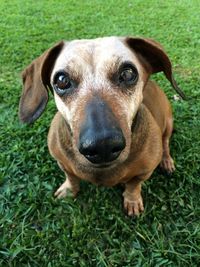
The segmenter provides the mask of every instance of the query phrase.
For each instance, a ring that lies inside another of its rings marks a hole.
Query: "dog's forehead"
[[[69,42],[65,42],[65,44],[55,63],[54,69],[58,70],[59,69],[64,69],[68,64],[73,65],[71,64],[76,64],[80,65],[80,64],[96,66],[96,67],[100,65],[118,60],[124,61],[134,59],[137,61],[133,53],[124,43],[122,38],[114,37],[103,37],[105,38],[90,39],[80,40],[76,40]]]
[[[103,58],[105,57],[106,59],[113,56],[114,55],[122,56],[130,55],[130,51],[129,50],[124,44],[119,37],[104,37],[104,38],[100,38],[88,40],[76,40],[71,42],[66,48],[66,49],[65,53],[69,54],[72,53],[77,54],[84,57],[86,53],[95,59]]]

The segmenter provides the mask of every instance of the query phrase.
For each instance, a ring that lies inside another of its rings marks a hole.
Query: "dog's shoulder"
[[[51,153],[54,154],[54,151],[57,150],[61,150],[65,149],[65,146],[67,146],[71,145],[71,136],[69,127],[60,112],[57,112],[54,117],[51,123],[48,135],[48,146]]]

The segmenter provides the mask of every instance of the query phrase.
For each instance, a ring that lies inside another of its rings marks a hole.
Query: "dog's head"
[[[68,42],[61,42],[57,44],[31,63],[24,71],[22,75],[23,77],[24,88],[22,93],[19,112],[20,119],[24,122],[30,123],[36,120],[44,110],[48,100],[48,88],[53,92],[57,107],[67,123],[73,138],[73,145],[78,160],[84,164],[95,164],[95,166],[106,166],[114,162],[123,162],[127,157],[130,149],[131,139],[131,131],[132,123],[141,103],[143,99],[143,90],[147,82],[150,75],[157,72],[163,71],[166,77],[179,94],[184,97],[177,85],[172,75],[172,69],[170,60],[160,45],[156,42],[150,39],[136,38],[129,38],[106,37],[92,40],[80,40]]]

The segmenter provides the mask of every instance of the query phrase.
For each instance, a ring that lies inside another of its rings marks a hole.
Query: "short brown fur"
[[[141,38],[129,38],[107,39],[111,46],[116,42],[124,51],[118,50],[119,58],[114,56],[109,59],[113,66],[119,66],[121,55],[132,53],[134,57],[131,59],[139,70],[139,82],[130,88],[130,94],[125,94],[124,89],[118,90],[118,86],[108,80],[112,75],[107,67],[107,74],[100,65],[99,69],[94,67],[99,61],[95,61],[104,41],[103,38],[90,43],[89,41],[72,43],[69,47],[72,51],[69,55],[73,57],[72,61],[76,68],[76,52],[80,44],[83,58],[87,63],[84,68],[76,71],[80,76],[80,84],[75,94],[61,99],[54,93],[57,106],[59,110],[53,118],[48,136],[48,145],[50,153],[57,161],[59,166],[65,173],[66,180],[54,194],[59,198],[65,196],[70,189],[75,197],[78,192],[80,180],[82,179],[98,185],[111,186],[119,184],[125,184],[124,196],[124,207],[129,216],[137,215],[144,210],[141,192],[141,184],[150,177],[156,167],[160,164],[167,172],[171,172],[175,169],[173,160],[170,155],[169,142],[173,127],[173,122],[171,106],[166,96],[156,83],[149,80],[149,76],[153,73],[163,71],[166,77],[179,94],[180,91],[172,75],[171,62],[161,46],[153,40]],[[84,122],[86,104],[97,96],[108,104],[115,117],[118,121],[126,140],[126,146],[118,158],[107,166],[97,166],[86,160],[79,152],[77,146],[81,126]],[[20,103],[20,117],[22,121],[31,122],[38,118],[43,111],[47,101],[47,87],[53,87],[51,77],[59,64],[63,64],[61,55],[65,53],[64,42],[61,42],[33,62],[23,73],[24,89]],[[88,78],[81,77],[81,72],[88,74]],[[77,63],[77,67],[81,65],[80,57]],[[94,79],[95,75],[103,78]],[[181,91],[181,97],[185,95]],[[84,50],[84,44],[87,49]],[[117,58],[117,62],[113,61]]]

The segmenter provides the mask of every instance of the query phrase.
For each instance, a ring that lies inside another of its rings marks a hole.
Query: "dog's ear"
[[[50,83],[50,75],[56,59],[62,48],[65,42],[61,41],[51,48],[46,51],[39,57],[34,60],[22,73],[23,84],[23,88],[19,106],[19,117],[21,121],[27,123],[31,123],[35,121],[41,114],[44,110],[48,101],[48,93],[47,91],[48,87],[51,88]]]
[[[157,42],[151,39],[145,38],[138,38],[127,37],[125,40],[129,47],[135,51],[147,70],[152,74],[155,73],[163,71],[166,77],[170,82],[173,87],[180,96],[184,99],[186,98],[184,93],[182,91],[178,86],[173,76],[172,69],[172,65],[169,58],[164,50],[161,45]]]

